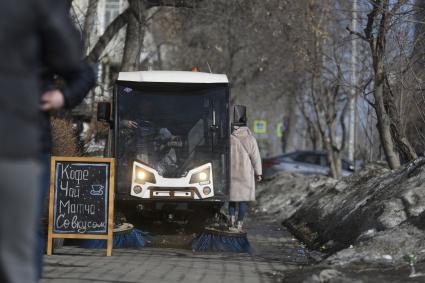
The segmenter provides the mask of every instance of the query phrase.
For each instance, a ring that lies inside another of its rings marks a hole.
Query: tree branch
[[[127,9],[113,20],[108,26],[105,31],[102,35],[98,40],[95,45],[86,58],[87,61],[94,63],[98,61],[103,52],[106,48],[108,44],[119,31],[122,28],[126,25],[128,19],[131,12],[129,7]]]
[[[146,0],[146,7],[147,9],[155,7],[162,7],[166,6],[170,7],[189,8],[195,8],[195,7],[201,0]]]
[[[351,35],[355,35],[359,37],[361,39],[365,41],[369,41],[368,40],[364,35],[359,32],[351,30],[349,26],[347,26],[346,29]]]
[[[97,14],[97,9],[99,0],[89,0],[88,7],[85,16],[84,24],[84,28],[82,31],[83,40],[84,46],[84,53],[88,52],[89,49],[90,51],[91,43],[91,37],[93,29],[95,25],[96,18]]]
[[[342,132],[342,139],[340,149],[339,147],[338,151],[341,152],[345,149],[346,145],[346,140],[347,138],[345,120],[345,115],[347,111],[348,106],[348,102],[347,101],[344,105],[343,109],[340,115],[340,121]]]
[[[367,19],[367,24],[364,30],[365,37],[369,43],[372,53],[373,55],[375,52],[375,47],[373,43],[374,39],[373,34],[373,27],[376,15],[377,15],[379,7],[378,6],[376,2],[374,2],[372,11],[367,15],[368,21]]]
[[[405,4],[406,4],[407,0],[400,0],[395,4],[394,5],[390,12],[393,15],[395,15],[400,8]]]

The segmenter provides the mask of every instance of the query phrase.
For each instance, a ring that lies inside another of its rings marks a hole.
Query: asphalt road
[[[44,278],[41,282],[136,282],[240,282],[289,282],[291,278],[285,278],[285,273],[296,274],[299,269],[309,263],[306,254],[301,244],[297,241],[277,222],[270,218],[256,217],[247,219],[246,228],[249,240],[253,248],[253,254],[217,253],[196,253],[186,249],[179,249],[147,247],[139,250],[123,249],[114,249],[112,257],[105,257],[105,250],[89,250],[71,246],[67,246],[54,250],[54,255],[45,257]]]

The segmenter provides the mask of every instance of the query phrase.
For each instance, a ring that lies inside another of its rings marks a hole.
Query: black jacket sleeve
[[[71,74],[70,73],[66,79],[66,84],[62,91],[65,98],[65,108],[73,108],[82,102],[82,101],[94,85],[96,80],[94,71],[92,67],[87,64],[81,69],[81,71]]]

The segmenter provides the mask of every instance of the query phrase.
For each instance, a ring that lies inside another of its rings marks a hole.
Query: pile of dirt
[[[410,260],[425,260],[425,159],[421,158],[399,169],[391,171],[382,166],[376,165],[367,167],[363,170],[339,181],[324,177],[301,176],[292,174],[284,173],[277,175],[269,182],[262,185],[258,188],[258,210],[278,218],[297,237],[312,249],[320,251],[328,255],[326,262],[342,265],[358,262],[380,264],[405,264]]]
[[[293,215],[319,188],[325,185],[330,186],[335,185],[337,181],[333,179],[323,176],[307,176],[286,172],[282,172],[276,174],[270,179],[260,184],[256,189],[257,201],[256,212],[272,215],[277,219],[284,221]]]

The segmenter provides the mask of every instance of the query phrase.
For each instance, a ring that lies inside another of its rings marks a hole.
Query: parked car
[[[330,166],[325,152],[315,151],[296,151],[270,158],[263,159],[263,174],[265,178],[267,178],[278,172],[284,171],[308,175],[323,175],[330,176]],[[348,176],[354,172],[354,168],[353,164],[346,160],[342,159],[342,176]]]

